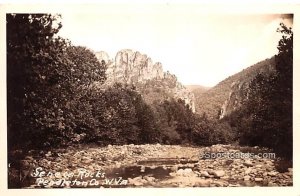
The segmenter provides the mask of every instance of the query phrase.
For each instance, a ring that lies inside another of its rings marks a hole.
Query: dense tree
[[[192,139],[191,141],[196,144],[199,145],[207,146],[217,144],[226,144],[231,143],[236,139],[236,135],[235,132],[226,120],[216,120],[208,119],[207,115],[204,113],[200,116],[196,116],[196,120],[194,126],[192,130]]]
[[[160,129],[163,135],[166,131],[165,139],[172,143],[177,142],[186,143],[190,141],[191,141],[191,131],[195,120],[194,115],[192,111],[189,107],[190,106],[186,105],[184,101],[180,99],[176,100],[174,99],[170,99],[172,100],[166,100],[162,103],[156,106],[162,108],[160,109],[156,109],[157,113],[157,116],[159,116],[158,122],[159,122]],[[167,138],[170,137],[172,138]]]
[[[200,116],[192,112],[189,106],[182,100],[169,99],[161,103],[157,103],[154,105],[155,121],[157,125],[163,143],[172,144],[187,144],[206,145],[210,145],[220,143],[228,143],[232,142],[236,138],[230,127],[228,123],[224,121],[211,120],[204,114]]]
[[[51,58],[56,58],[56,55],[52,55],[53,50],[62,53],[59,49],[59,45],[67,44],[63,40],[59,39],[54,40],[53,37],[57,33],[61,26],[58,22],[55,28],[53,23],[58,16],[45,15],[41,14],[7,14],[7,74],[8,126],[8,132],[9,142],[13,138],[16,144],[20,142],[16,139],[29,140],[29,135],[26,130],[27,125],[26,120],[31,125],[32,133],[39,127],[36,127],[35,118],[39,115],[35,109],[39,107],[36,99],[45,102],[47,105],[48,100],[41,100],[40,96],[36,93],[43,93],[44,88],[43,87],[47,82],[45,80],[46,74],[40,72],[47,69],[48,62],[52,63]]]
[[[244,102],[244,108],[231,115],[231,124],[235,121],[239,122],[235,127],[239,128],[241,133],[240,140],[242,144],[267,146],[265,147],[273,148],[279,155],[291,158],[292,156],[292,110],[292,90],[293,68],[293,34],[291,28],[287,28],[284,24],[280,24],[278,32],[282,33],[282,38],[279,42],[278,47],[278,53],[275,57],[276,65],[276,71],[273,75],[267,76],[259,74],[252,80],[249,87],[251,89],[246,93],[247,98]],[[246,124],[246,130],[244,128]]]
[[[71,138],[74,125],[74,114],[71,112],[74,105],[78,105],[78,96],[83,97],[90,87],[93,82],[103,82],[105,78],[104,73],[104,66],[99,63],[92,52],[82,47],[74,47],[66,40],[56,35],[62,26],[59,21],[60,15],[40,14],[7,14],[7,87],[8,91],[7,95],[8,105],[8,140],[10,146],[18,145],[32,146],[55,145],[66,141]]]
[[[158,141],[158,133],[156,129],[152,109],[144,101],[139,93],[134,90],[134,88],[118,83],[100,92],[94,91],[90,94],[89,103],[90,107],[88,108],[90,116],[89,120],[81,129],[81,133],[86,133],[86,142],[94,142],[102,144],[115,144],[138,143],[150,143]]]

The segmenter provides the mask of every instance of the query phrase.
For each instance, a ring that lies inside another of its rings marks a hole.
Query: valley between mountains
[[[148,55],[133,49],[122,49],[113,56],[109,56],[105,51],[95,52],[84,46],[73,45],[71,41],[57,35],[62,25],[60,19],[62,15],[40,14],[6,14],[7,70],[7,180],[9,189],[24,188],[81,188],[170,187],[214,187],[265,186],[293,186],[293,87],[293,29],[280,22],[277,32],[282,36],[277,46],[278,52],[269,58],[261,61],[219,82],[216,86],[208,88],[197,85],[183,85],[174,74],[164,69],[164,64],[155,62]]]
[[[218,144],[206,147],[179,145],[167,145],[158,144],[128,145],[113,145],[109,144],[105,147],[79,144],[65,148],[60,148],[45,150],[30,150],[24,158],[24,152],[16,150],[10,153],[11,161],[8,169],[10,178],[8,182],[19,188],[100,188],[115,187],[119,188],[132,187],[214,187],[265,186],[292,186],[293,182],[292,163],[279,157],[270,149],[256,146],[252,147],[233,145]],[[247,91],[251,80],[259,73],[270,74],[274,71],[274,57],[258,63],[222,81],[214,87],[209,88],[196,85],[184,86],[177,80],[176,76],[162,70],[162,65],[158,63],[153,64],[150,58],[132,50],[121,50],[116,57],[116,61],[110,59],[104,51],[96,53],[97,58],[108,66],[106,74],[109,79],[100,87],[107,88],[117,81],[136,86],[137,90],[142,94],[147,103],[152,104],[174,97],[183,99],[193,112],[207,115],[206,119],[221,119],[241,106],[243,92]],[[220,156],[220,153],[229,153],[237,155],[252,154],[253,157],[236,157],[231,159],[227,157],[204,157],[204,153],[215,153],[215,156]],[[260,153],[275,156],[262,158],[257,155]],[[23,156],[22,161],[18,160],[18,156]],[[63,177],[63,173],[69,174]]]

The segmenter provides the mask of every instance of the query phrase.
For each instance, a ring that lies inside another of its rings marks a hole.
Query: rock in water
[[[151,176],[146,176],[143,178],[149,182],[154,182],[155,180],[155,178]]]
[[[169,169],[173,172],[176,172],[178,170],[178,166],[176,165],[173,166]]]

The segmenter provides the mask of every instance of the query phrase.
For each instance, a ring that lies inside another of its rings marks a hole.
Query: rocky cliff
[[[106,85],[111,85],[117,82],[136,86],[138,91],[140,91],[144,98],[148,103],[152,103],[155,101],[160,101],[172,98],[178,99],[179,98],[185,101],[185,103],[189,105],[192,110],[195,111],[194,94],[190,91],[178,81],[176,76],[168,72],[164,72],[161,62],[153,62],[152,59],[145,54],[141,54],[140,52],[129,49],[123,49],[123,50],[118,51],[114,59],[109,57],[107,53],[103,51],[96,53],[96,56],[100,62],[104,61],[107,66],[107,70],[106,72],[107,78]]]
[[[98,60],[99,59],[101,63],[102,59],[106,64],[109,63],[113,62],[112,61],[109,56],[108,53],[107,53],[104,51],[99,51],[101,52],[96,52],[95,54]]]
[[[242,81],[236,81],[231,84],[231,90],[229,93],[228,97],[223,104],[221,108],[220,114],[219,118],[221,119],[230,114],[238,108],[242,106],[242,104],[243,100],[247,99],[247,93],[249,90],[249,82]]]

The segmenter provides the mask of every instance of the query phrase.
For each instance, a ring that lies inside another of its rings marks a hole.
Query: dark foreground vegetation
[[[29,149],[54,148],[81,143],[86,144],[90,143],[102,145],[113,144],[143,144],[148,143],[205,145],[233,143],[237,142],[243,145],[252,145],[264,146],[272,149],[280,155],[292,159],[292,102],[293,34],[291,30],[282,24],[278,31],[283,35],[278,45],[278,53],[276,57],[276,72],[269,77],[258,74],[251,83],[251,87],[243,106],[222,120],[211,120],[205,114],[201,115],[196,114],[181,100],[170,99],[149,105],[135,89],[136,87],[117,83],[109,87],[104,87],[106,66],[104,62],[99,62],[92,51],[84,47],[74,46],[67,40],[56,35],[62,26],[59,15],[37,14],[8,14],[6,19],[7,23],[7,90],[8,112],[8,149]]]

